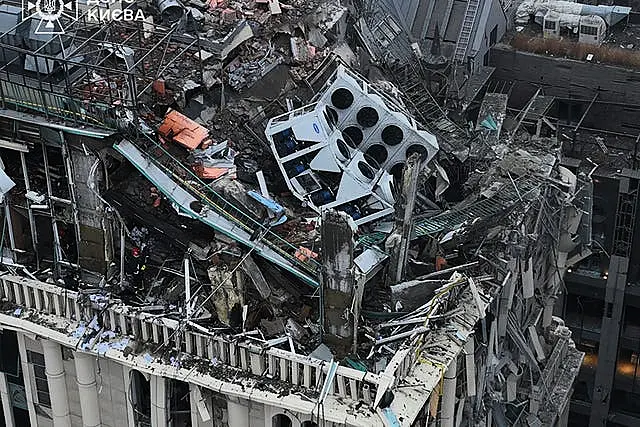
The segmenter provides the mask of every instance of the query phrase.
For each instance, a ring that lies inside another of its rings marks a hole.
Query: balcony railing
[[[85,323],[95,318],[108,330],[119,331],[122,336],[133,336],[146,342],[163,343],[166,348],[181,351],[204,360],[220,363],[254,376],[267,375],[295,386],[320,390],[325,382],[331,364],[325,361],[275,348],[265,348],[258,342],[251,342],[245,339],[184,330],[178,321],[149,314],[132,312],[131,307],[94,302],[83,294],[38,281],[8,274],[0,277],[0,299],[13,303],[23,309],[33,309],[39,312]],[[338,397],[373,403],[380,385],[388,385],[394,378],[339,366],[332,382],[329,386],[329,393]],[[411,351],[393,358],[399,367],[396,372],[403,377],[410,368]]]

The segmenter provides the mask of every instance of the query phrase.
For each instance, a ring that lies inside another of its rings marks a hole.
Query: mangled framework
[[[481,217],[458,226],[457,241],[479,246],[477,261],[438,273],[443,284],[426,303],[401,318],[375,326],[382,332],[373,342],[374,349],[391,349],[393,356],[383,371],[377,374],[355,370],[276,348],[274,342],[249,338],[250,334],[224,335],[212,332],[190,320],[154,316],[111,300],[108,307],[99,297],[73,292],[37,281],[9,275],[0,276],[0,297],[7,302],[0,315],[3,324],[12,323],[25,330],[47,336],[67,346],[78,346],[85,351],[115,360],[142,371],[151,369],[173,378],[179,376],[201,386],[234,396],[247,397],[244,386],[253,400],[276,399],[282,407],[313,414],[320,405],[325,405],[325,420],[352,425],[379,425],[383,422],[410,425],[416,420],[434,417],[453,423],[462,416],[492,424],[492,417],[504,417],[504,405],[526,410],[532,421],[551,422],[559,416],[582,356],[574,347],[567,329],[551,316],[553,298],[561,285],[566,256],[555,245],[563,225],[563,210],[577,190],[575,184],[551,177],[540,177],[540,185],[526,193],[518,191],[522,198],[499,216]],[[125,347],[141,348],[133,342],[157,345],[125,356]],[[396,397],[381,406],[389,389]],[[501,229],[487,232],[486,220]],[[324,396],[316,394],[320,388],[328,390]],[[466,387],[455,387],[458,380]]]
[[[172,65],[190,55],[197,60],[200,50],[200,38],[178,33],[178,25],[164,28],[139,21],[94,21],[88,18],[92,9],[86,9],[76,21],[67,22],[63,27],[65,34],[54,35],[40,44],[36,50],[30,50],[12,45],[9,35],[20,27],[31,24],[29,20],[20,22],[0,36],[0,58],[11,58],[0,67],[0,99],[3,106],[9,105],[13,109],[43,113],[48,118],[60,118],[69,120],[77,126],[88,125],[103,128],[116,129],[118,118],[132,119],[138,115],[138,101]],[[33,63],[35,70],[29,74],[24,72],[23,65],[26,58]],[[196,60],[193,64],[201,64],[196,69],[202,77],[202,61]],[[50,52],[57,50],[61,51],[56,56]]]

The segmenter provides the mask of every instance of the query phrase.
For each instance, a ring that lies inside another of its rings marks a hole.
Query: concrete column
[[[243,399],[229,397],[227,400],[227,406],[228,416],[227,422],[228,426],[249,426],[249,407],[245,403]]]
[[[557,300],[557,296],[550,296],[545,302],[543,313],[543,320],[542,327],[546,328],[551,325],[555,306]]]
[[[321,320],[323,327],[322,341],[330,348],[339,359],[350,353],[355,333],[353,316],[344,317],[345,312],[354,305],[353,303],[355,280],[354,269],[354,244],[353,231],[349,222],[350,218],[345,213],[326,210],[322,212],[322,221],[321,228],[323,263],[320,277],[321,285]]]
[[[166,381],[164,377],[153,375],[152,374],[150,379],[151,401],[151,422],[153,427],[167,427],[168,424],[167,408]]]
[[[2,404],[2,408],[4,417],[5,427],[16,427],[13,415],[13,409],[12,405],[7,381],[6,380],[6,376],[4,373],[0,373],[0,400]]]
[[[412,219],[421,169],[422,160],[419,154],[415,153],[408,158],[403,170],[402,179],[400,183],[401,195],[396,202],[395,211],[395,220],[394,231],[385,244],[386,248],[390,254],[389,264],[389,268],[386,280],[388,285],[400,283],[404,279],[407,261],[413,223]]]
[[[46,373],[50,396],[53,421],[54,427],[71,427],[71,421],[64,367],[63,363],[61,346],[56,342],[49,340],[41,340],[42,344],[45,362]]]
[[[97,427],[101,425],[100,418],[100,408],[96,381],[94,356],[86,353],[74,352],[74,356],[78,389],[79,393],[83,426],[86,427]]]
[[[452,361],[444,376],[443,387],[443,393],[441,405],[440,427],[454,427],[456,396],[456,394],[457,359]]]
[[[191,413],[192,427],[214,427],[214,423],[212,413],[211,397],[207,394],[203,395],[201,389],[196,385],[190,383],[190,395]]]
[[[29,367],[26,350],[25,338],[25,334],[21,333],[17,333],[17,338],[19,350],[21,366],[23,373],[23,379],[24,383],[30,422],[31,426],[37,426],[38,424],[34,400],[34,390],[32,386],[36,381],[32,381],[31,367]]]
[[[602,319],[598,357],[598,363],[595,376],[595,387],[592,401],[589,427],[599,427],[607,424],[617,360],[620,331],[624,304],[629,258],[612,255],[610,259],[608,278],[606,283],[605,300],[605,307]]]

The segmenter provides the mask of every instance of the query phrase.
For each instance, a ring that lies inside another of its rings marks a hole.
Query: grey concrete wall
[[[476,33],[473,42],[472,50],[467,52],[469,54],[473,51],[477,51],[474,63],[474,69],[476,70],[483,65],[483,60],[485,55],[490,48],[490,32],[497,26],[497,41],[501,40],[505,33],[507,28],[507,20],[499,0],[490,0],[485,3],[485,8],[482,12],[478,12]]]
[[[498,45],[491,49],[489,64],[497,68],[492,78],[503,81],[511,81],[515,83],[511,94],[512,102],[523,98],[525,103],[538,87],[542,87],[545,95],[591,99],[599,87],[599,101],[634,104],[638,104],[640,97],[640,72],[616,67],[582,61],[571,60],[548,57],[513,50],[503,45]]]

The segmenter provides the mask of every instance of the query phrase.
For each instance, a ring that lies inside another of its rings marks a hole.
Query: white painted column
[[[25,340],[25,335],[22,333],[16,333],[19,350],[21,365],[22,370],[28,409],[30,422],[31,426],[36,426],[38,425],[36,412],[33,398],[34,392],[32,385],[31,370],[28,363]]]
[[[152,374],[150,379],[151,403],[151,422],[153,427],[167,427],[167,404],[166,385],[166,381],[164,377],[153,375]]]
[[[448,369],[444,375],[443,388],[443,393],[441,405],[440,427],[454,427],[454,421],[456,398],[456,386],[457,364],[457,358],[451,362],[451,363]]]
[[[0,372],[0,399],[2,404],[2,408],[4,416],[4,420],[6,427],[16,427],[13,415],[13,409],[10,396],[8,384],[6,378],[6,374]]]
[[[227,397],[227,404],[228,418],[227,422],[229,426],[249,426],[249,409],[248,405],[246,405],[244,400],[239,398]]]
[[[95,363],[94,356],[90,354],[78,352],[74,352],[74,357],[76,372],[76,376],[79,393],[83,426],[86,427],[97,427],[101,425],[100,418],[100,410],[95,371]]]
[[[65,378],[65,374],[62,356],[61,346],[54,341],[43,339],[42,343],[47,380],[49,389],[52,413],[54,427],[71,427],[71,422],[67,388]]]

